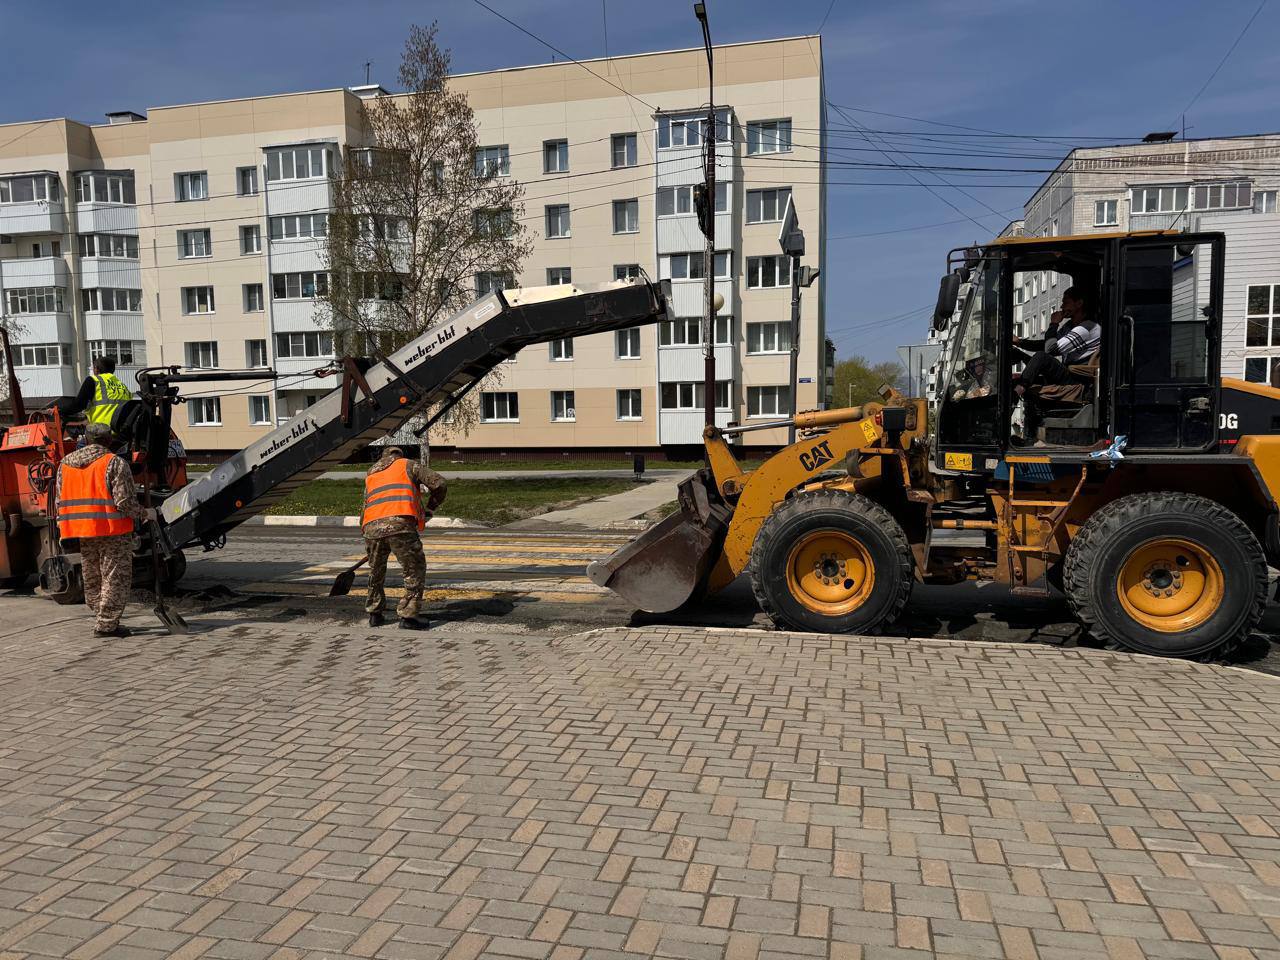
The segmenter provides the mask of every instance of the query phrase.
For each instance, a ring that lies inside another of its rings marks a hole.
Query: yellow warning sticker
[[[969,470],[973,469],[973,461],[972,454],[968,453],[944,452],[944,466],[946,469],[963,470]]]
[[[876,442],[877,437],[876,428],[870,420],[863,420],[860,424],[866,440],[868,444]]]

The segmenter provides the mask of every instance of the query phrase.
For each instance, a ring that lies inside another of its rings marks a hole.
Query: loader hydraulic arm
[[[170,543],[177,548],[193,543],[216,544],[229,530],[369,444],[403,428],[409,420],[469,389],[498,365],[527,345],[654,323],[668,319],[669,287],[647,283],[621,281],[589,287],[568,285],[507,290],[489,294],[453,316],[426,329],[418,338],[364,370],[357,399],[351,386],[335,389],[286,423],[229,458],[206,475],[167,498],[160,511]]]

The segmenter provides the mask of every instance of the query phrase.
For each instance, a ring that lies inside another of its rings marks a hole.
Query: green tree
[[[862,356],[856,355],[838,361],[835,368],[834,405],[838,407],[853,406],[880,399],[878,391],[881,385],[887,383],[900,390],[905,387],[906,371],[898,361],[885,361],[873,364]]]

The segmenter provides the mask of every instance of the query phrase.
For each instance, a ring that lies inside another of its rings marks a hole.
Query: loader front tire
[[[1265,610],[1268,568],[1258,539],[1237,515],[1216,501],[1185,493],[1161,492],[1122,497],[1102,508],[1086,522],[1067,550],[1064,569],[1065,591],[1076,616],[1093,636],[1112,646],[1136,652],[1169,657],[1222,658],[1246,641]]]
[[[761,526],[752,549],[750,579],[756,600],[779,628],[828,633],[873,633],[892,622],[905,607],[914,582],[912,555],[903,529],[887,510],[862,496],[838,490],[821,490],[799,495],[779,505]]]

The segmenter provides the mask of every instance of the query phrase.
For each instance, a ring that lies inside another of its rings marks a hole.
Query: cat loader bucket
[[[677,609],[695,597],[707,579],[721,552],[732,510],[719,496],[707,471],[701,470],[680,483],[678,491],[679,510],[649,529],[606,559],[592,562],[587,568],[587,575],[596,584],[610,589],[641,610],[653,613],[663,613]]]

